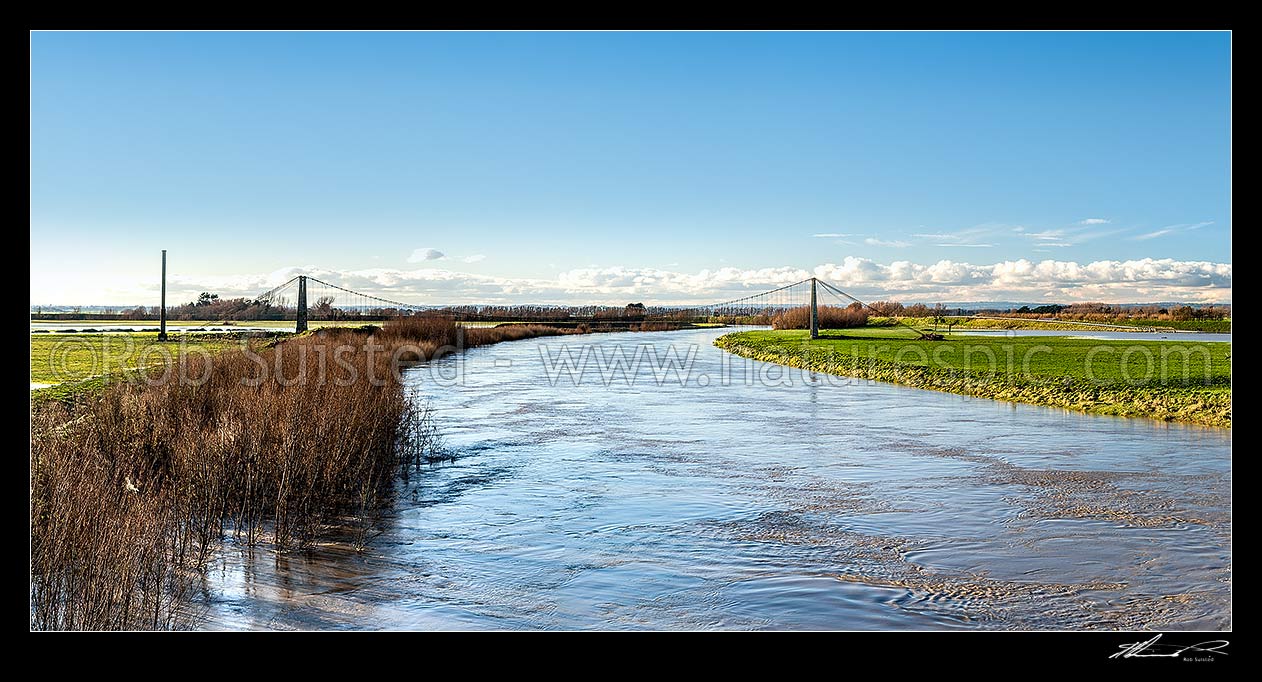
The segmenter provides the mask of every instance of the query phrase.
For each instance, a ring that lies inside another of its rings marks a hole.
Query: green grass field
[[[947,319],[955,322],[954,329],[1019,329],[1077,331],[1094,329],[1077,321],[1063,322],[1053,322],[1018,318],[1002,319],[973,319],[952,317]],[[1134,320],[1120,319],[1103,323],[1110,326],[1094,327],[1098,330],[1129,331],[1109,327],[1129,327],[1170,329],[1174,330],[1219,333],[1231,333],[1231,320],[1189,320],[1185,321],[1163,320]],[[903,318],[903,321],[918,327],[932,327],[932,321],[925,318]]]
[[[1138,340],[1105,341],[1059,337],[1011,337],[995,338],[953,335],[942,341],[917,341],[909,330],[899,327],[866,328],[821,333],[821,338],[812,342],[805,331],[754,331],[725,335],[714,343],[743,357],[862,379],[871,379],[975,396],[1063,407],[1093,412],[1230,426],[1231,370],[1230,343],[1214,343]]]
[[[31,334],[31,383],[56,384],[80,381],[129,369],[160,364],[182,352],[201,352],[214,353],[222,350],[241,347],[241,341],[227,338],[217,339],[208,335],[188,336],[175,334],[169,342],[158,342],[154,332],[111,334]]]

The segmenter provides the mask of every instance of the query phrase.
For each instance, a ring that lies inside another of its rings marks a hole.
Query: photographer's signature
[[[1228,655],[1223,649],[1230,643],[1226,640],[1210,640],[1190,645],[1159,644],[1162,634],[1158,634],[1145,641],[1123,644],[1119,646],[1120,650],[1109,656],[1110,659],[1123,658],[1170,658],[1190,660],[1213,660],[1214,654]]]

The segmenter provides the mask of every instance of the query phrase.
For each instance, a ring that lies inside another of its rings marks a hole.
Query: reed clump
[[[822,329],[837,329],[861,327],[868,324],[869,312],[857,303],[846,307],[822,305],[817,307],[817,326]],[[801,306],[780,311],[771,316],[770,323],[774,329],[808,329],[810,325],[810,312],[808,306]]]
[[[213,553],[226,539],[246,545],[269,544],[279,551],[307,546],[335,533],[362,544],[397,478],[446,455],[426,409],[409,399],[400,380],[400,361],[433,359],[449,352],[510,340],[587,331],[536,325],[466,328],[444,318],[416,317],[388,321],[382,328],[322,330],[274,344],[262,343],[214,355],[190,354],[68,401],[32,401],[31,464],[31,626],[35,629],[164,629],[181,627],[190,596]]]
[[[400,317],[386,322],[381,329],[372,335],[373,339],[401,360],[432,360],[446,354],[469,348],[536,337],[587,333],[588,328],[581,325],[577,328],[565,328],[536,324],[502,324],[492,327],[466,327],[448,318],[432,316]]]
[[[331,531],[350,531],[361,542],[399,470],[419,465],[432,443],[425,410],[409,401],[384,354],[371,355],[357,349],[364,339],[352,333],[296,338],[271,348],[254,348],[205,357],[189,356],[164,371],[171,375],[112,385],[102,392],[70,404],[51,402],[32,406],[31,481],[31,626],[36,629],[157,629],[177,627],[187,593],[219,543],[230,537],[247,544],[270,543],[280,550],[308,545]],[[339,352],[338,362],[317,360]]]

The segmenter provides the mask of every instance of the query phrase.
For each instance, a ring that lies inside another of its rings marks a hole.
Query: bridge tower
[[[818,339],[818,321],[817,298],[817,280],[813,276],[810,280],[810,339]]]
[[[160,309],[160,329],[157,337],[159,341],[163,341],[167,340],[166,325],[166,308],[165,304],[166,282],[166,258],[167,250],[162,249],[161,286]]]
[[[298,275],[298,282],[297,307],[296,318],[296,333],[307,331],[308,327],[307,292],[307,277],[304,275]]]

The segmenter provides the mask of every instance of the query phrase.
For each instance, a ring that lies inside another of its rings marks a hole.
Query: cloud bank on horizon
[[[1047,259],[1039,261],[1020,259],[981,265],[944,259],[926,265],[903,260],[883,263],[867,258],[847,257],[839,263],[826,263],[810,269],[783,267],[748,269],[733,267],[686,272],[664,269],[617,266],[568,269],[550,278],[513,278],[470,273],[435,267],[408,269],[383,268],[336,270],[313,267],[289,267],[264,274],[245,276],[170,276],[168,284],[168,301],[192,300],[201,291],[216,292],[222,297],[251,297],[303,273],[357,291],[421,305],[446,304],[623,304],[634,301],[665,305],[712,303],[792,283],[815,275],[865,300],[895,299],[905,302],[1021,301],[1038,302],[1101,301],[1119,303],[1171,301],[1194,303],[1231,302],[1232,293],[1232,264],[1166,259],[1101,260],[1085,263]],[[101,290],[110,305],[136,304],[156,299],[156,286],[132,286],[122,280]]]

